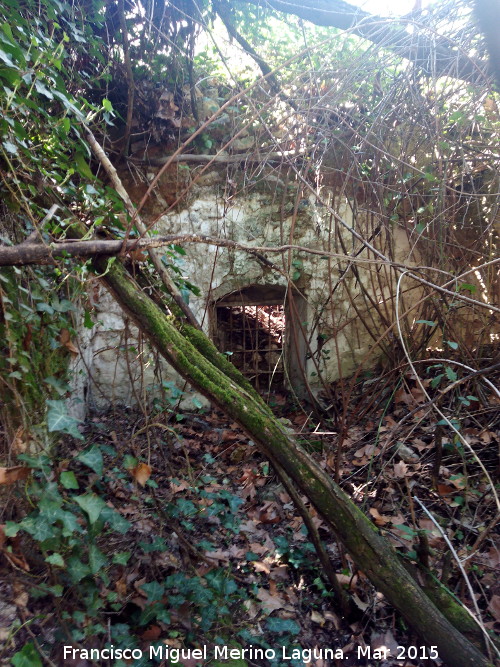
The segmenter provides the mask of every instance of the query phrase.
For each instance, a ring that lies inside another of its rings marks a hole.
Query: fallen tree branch
[[[276,246],[252,246],[225,239],[196,234],[173,234],[171,235],[123,240],[113,240],[65,241],[48,244],[24,242],[15,246],[0,246],[0,266],[21,266],[33,264],[53,264],[57,258],[72,257],[96,257],[102,255],[110,256],[118,254],[122,251],[128,252],[142,249],[149,250],[173,244],[200,243],[242,251],[253,255],[268,267],[281,272],[263,253],[272,253],[281,254],[291,250],[324,257],[333,257],[354,262],[373,264],[383,264],[394,267],[399,271],[404,272],[416,281],[436,291],[452,296],[456,299],[500,314],[500,309],[492,304],[473,299],[458,292],[453,292],[445,287],[460,278],[459,276],[441,286],[427,280],[412,271],[418,271],[429,267],[408,267],[403,264],[391,261],[365,241],[365,245],[371,250],[376,253],[379,259],[364,258],[343,253],[335,253],[315,248],[291,244]],[[500,257],[487,264],[492,265],[500,262]],[[174,289],[178,291],[174,284]]]

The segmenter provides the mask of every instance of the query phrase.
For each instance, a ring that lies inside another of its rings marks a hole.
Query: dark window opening
[[[246,305],[236,306],[216,305],[216,316],[217,336],[220,350],[229,354],[229,358],[258,391],[280,390],[285,386],[285,369],[283,349],[285,338],[285,309],[281,303],[271,305]]]
[[[306,366],[306,347],[307,303],[303,295],[280,285],[259,285],[253,284],[236,290],[212,303],[211,314],[211,330],[214,342],[220,351],[229,353],[228,357],[234,364],[260,392],[279,391],[292,388],[296,395],[301,397],[305,395],[304,373]]]

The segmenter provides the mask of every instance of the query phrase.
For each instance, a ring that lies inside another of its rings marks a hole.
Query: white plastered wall
[[[139,339],[136,327],[125,318],[120,308],[103,289],[93,290],[93,329],[80,328],[79,344],[82,354],[73,362],[72,371],[76,412],[82,414],[86,408],[101,409],[111,404],[132,405],[161,395],[161,381],[174,381],[180,388],[185,386],[182,380]],[[284,208],[272,192],[255,192],[225,201],[216,179],[210,179],[205,185],[193,188],[188,208],[161,217],[156,226],[159,234],[192,233],[233,240],[246,245],[274,247],[290,243],[290,229],[293,223],[293,244],[321,249],[329,247],[332,232],[331,221],[324,208],[316,205],[313,197],[301,201],[297,217],[293,218],[293,207]],[[296,251],[293,258],[300,260],[298,287],[308,302],[306,327],[311,327],[315,321],[318,327],[310,338],[310,348],[306,367],[310,384],[314,387],[317,381],[311,355],[317,359],[325,380],[330,381],[353,372],[361,361],[367,365],[376,362],[379,351],[372,351],[374,342],[360,322],[352,302],[353,294],[359,309],[367,310],[367,299],[356,296],[360,281],[372,287],[374,271],[381,270],[376,264],[357,263],[357,276],[348,270],[332,299],[328,299],[330,288],[341,276],[336,260]],[[234,290],[251,285],[288,284],[285,275],[272,271],[246,252],[202,244],[185,244],[186,253],[180,266],[183,274],[200,289],[201,297],[190,296],[190,307],[209,333],[209,304]],[[393,230],[390,240],[395,260],[408,262],[409,247],[405,234]],[[381,289],[372,296],[378,303],[393,295],[395,275],[384,275]],[[336,207],[346,225],[360,227],[359,211],[355,214],[346,201]],[[288,254],[263,253],[286,274]],[[349,247],[360,247],[347,229],[342,228],[341,234]],[[317,349],[318,335],[323,333],[326,338],[320,354]],[[183,406],[192,406],[192,395],[188,390]],[[351,299],[347,298],[342,281],[350,288]],[[317,309],[324,309],[321,317],[316,321]]]

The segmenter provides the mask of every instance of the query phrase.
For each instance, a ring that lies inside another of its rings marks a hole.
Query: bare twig
[[[469,579],[460,559],[448,537],[438,522],[417,496],[413,496],[414,501],[416,501],[435,526],[444,540],[458,567],[468,588],[470,598],[475,610],[476,615],[472,614],[468,608],[461,603],[463,607],[471,616],[476,622],[480,628],[483,634],[487,648],[491,651],[491,647],[500,657],[500,652],[492,641],[481,619],[481,612],[477,603],[476,598]]]
[[[435,410],[446,423],[449,428],[453,431],[463,445],[472,455],[480,467],[488,482],[498,510],[500,511],[500,500],[492,479],[482,461],[468,441],[458,429],[454,425],[446,415],[434,404]],[[428,400],[432,401],[414,366],[413,361],[409,355],[401,327],[401,323],[399,313],[399,303],[400,285],[406,273],[402,273],[399,277],[396,290],[396,322],[400,339],[400,343],[410,366],[413,372],[421,390]]]

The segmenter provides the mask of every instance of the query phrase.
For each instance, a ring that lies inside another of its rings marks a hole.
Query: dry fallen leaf
[[[189,489],[189,482],[185,480],[180,480],[179,482],[175,482],[171,481],[170,484],[170,489],[173,494],[178,493],[184,490]]]
[[[171,613],[172,621],[173,623],[177,622],[181,623],[183,627],[187,630],[191,630],[192,626],[192,618],[191,603],[187,601],[180,605],[177,609],[173,609]]]
[[[497,547],[492,546],[485,555],[485,556],[490,567],[495,568],[500,565],[500,549],[496,548]]]
[[[18,585],[14,586],[14,590],[13,601],[16,606],[22,608],[26,608],[29,600],[29,596],[23,585]]]
[[[148,465],[143,463],[139,463],[133,468],[130,471],[135,480],[143,487],[149,479],[152,472],[152,468]]]
[[[325,623],[325,618],[320,614],[316,611],[314,609],[311,613],[311,621],[321,626],[322,627]]]
[[[355,587],[356,583],[358,579],[357,575],[347,575],[343,573],[336,573],[336,577],[338,581],[341,585],[348,585],[352,591]]]
[[[488,608],[491,613],[495,619],[495,620],[500,621],[500,596],[498,595],[493,595],[488,606]]]
[[[19,480],[24,480],[30,475],[31,469],[27,467],[23,466],[15,466],[10,468],[0,467],[0,484],[12,484]]]
[[[369,510],[369,514],[373,517],[377,526],[383,526],[391,522],[391,517],[387,517],[380,514],[376,508],[370,508]]]
[[[258,615],[259,611],[259,607],[255,601],[246,599],[243,603],[244,607],[246,608],[248,617],[251,619],[255,618]]]
[[[229,562],[229,554],[227,550],[223,550],[219,549],[220,550],[208,551],[205,552],[205,557],[210,559],[227,563]]]
[[[337,631],[340,627],[340,620],[337,614],[331,611],[328,610],[324,612],[324,616],[326,621],[331,621],[335,628]]]
[[[115,588],[116,592],[120,597],[124,597],[126,595],[127,591],[127,584],[125,579],[123,576],[115,581]]]
[[[355,452],[353,456],[360,458],[364,456],[370,457],[378,455],[380,453],[380,449],[374,445],[369,444],[362,447]]]
[[[390,630],[389,630],[382,634],[375,632],[371,635],[371,639],[370,644],[372,651],[381,650],[389,650],[392,656],[396,656],[398,652],[398,643]]]
[[[142,640],[147,641],[154,641],[158,640],[162,632],[161,628],[158,625],[154,624],[148,627],[140,636]]]
[[[352,594],[352,599],[356,605],[360,610],[364,612],[370,606],[369,604],[364,602],[359,598],[357,594]]]
[[[490,430],[485,429],[479,433],[479,437],[482,441],[483,443],[488,444],[490,443],[492,439],[496,439],[498,437],[496,433],[494,431],[490,431]]]
[[[268,614],[278,609],[284,609],[288,611],[293,611],[293,607],[285,602],[285,600],[276,594],[272,594],[264,588],[259,588],[256,597],[260,600],[262,609],[263,608]]]
[[[287,581],[289,578],[289,570],[287,565],[279,565],[277,566],[273,566],[270,571],[270,577],[275,581]]]
[[[437,490],[439,494],[439,495],[444,496],[449,495],[456,492],[456,488],[443,484],[438,484],[437,486]]]
[[[5,558],[10,564],[29,573],[30,567],[21,551],[20,540],[19,536],[10,538],[7,538],[4,531],[5,526],[3,523],[0,527],[0,551],[2,551]],[[9,549],[5,548],[8,544]]]
[[[270,574],[270,566],[265,563],[261,561],[252,561],[251,564],[257,572],[263,572],[266,574]]]
[[[394,395],[394,399],[395,403],[400,404],[404,404],[412,408],[415,404],[414,398],[411,394],[407,393],[404,387],[402,387],[396,391]]]
[[[397,462],[399,463],[394,464],[394,476],[397,478],[404,478],[407,474],[408,468],[407,464],[402,461]]]
[[[133,262],[143,262],[147,261],[147,256],[145,252],[141,249],[132,249],[128,251],[128,253]]]
[[[24,427],[19,427],[16,431],[12,442],[10,448],[12,452],[17,453],[24,453],[28,446],[29,439],[29,434],[25,432]]]
[[[60,332],[59,337],[59,341],[63,347],[64,347],[74,356],[79,356],[79,351],[72,342],[70,337],[70,333],[68,329],[64,328]]]

